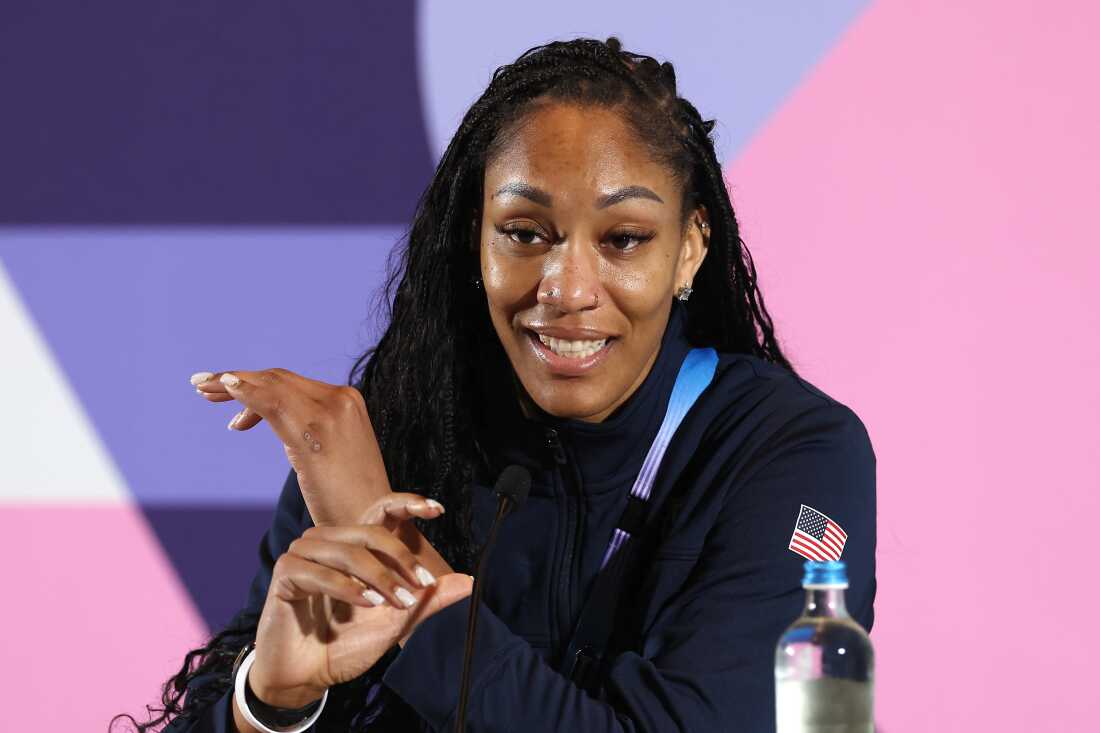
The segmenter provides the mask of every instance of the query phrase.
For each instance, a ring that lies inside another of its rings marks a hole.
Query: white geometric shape
[[[14,284],[0,260],[0,434],[0,504],[88,502],[99,504],[117,504],[130,500],[125,482],[110,456],[18,294]]]

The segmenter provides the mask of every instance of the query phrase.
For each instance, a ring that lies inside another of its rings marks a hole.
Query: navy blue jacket
[[[496,510],[491,487],[497,471],[514,462],[528,467],[534,479],[528,502],[504,521],[489,563],[477,634],[467,726],[474,731],[774,731],[774,650],[778,636],[802,611],[802,556],[787,548],[803,503],[831,517],[848,535],[842,558],[849,566],[849,612],[869,631],[874,620],[876,526],[875,457],[864,425],[851,410],[785,369],[751,356],[721,352],[715,379],[685,417],[666,452],[653,489],[653,502],[661,502],[661,533],[634,588],[625,590],[623,623],[635,628],[636,648],[615,651],[600,697],[589,696],[558,671],[566,644],[645,455],[656,434],[683,357],[692,346],[685,336],[685,308],[675,300],[658,357],[639,389],[601,424],[552,417],[524,418],[514,398],[495,400],[489,408],[488,453],[497,465],[472,485],[475,540],[483,540]],[[396,646],[363,676],[374,685],[357,701],[376,730],[450,730],[456,710],[469,598],[445,608],[422,623],[402,650]],[[243,613],[260,614],[275,560],[312,523],[292,471],[283,489],[273,522],[260,544],[260,564]],[[194,723],[167,730],[215,733],[233,730],[229,690]]]

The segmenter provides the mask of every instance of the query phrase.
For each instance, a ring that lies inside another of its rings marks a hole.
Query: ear
[[[711,228],[709,224],[709,217],[706,206],[700,205],[690,214],[686,225],[680,250],[676,270],[676,277],[672,287],[674,292],[684,285],[691,286],[698,271],[708,251]]]

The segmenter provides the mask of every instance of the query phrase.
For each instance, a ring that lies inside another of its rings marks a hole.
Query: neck
[[[849,616],[845,603],[845,593],[843,588],[835,587],[815,587],[806,589],[806,603],[803,614],[807,617],[830,618],[845,618]]]

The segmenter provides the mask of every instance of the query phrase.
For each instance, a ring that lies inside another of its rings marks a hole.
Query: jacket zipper
[[[575,483],[570,488],[571,469],[566,452],[556,429],[548,428],[546,432],[547,445],[551,450],[558,469],[564,496],[565,517],[564,526],[564,547],[557,570],[558,590],[558,601],[556,611],[556,631],[554,642],[558,649],[566,643],[565,637],[571,630],[574,586],[573,579],[577,553],[577,537],[580,525],[579,494],[579,485]]]

